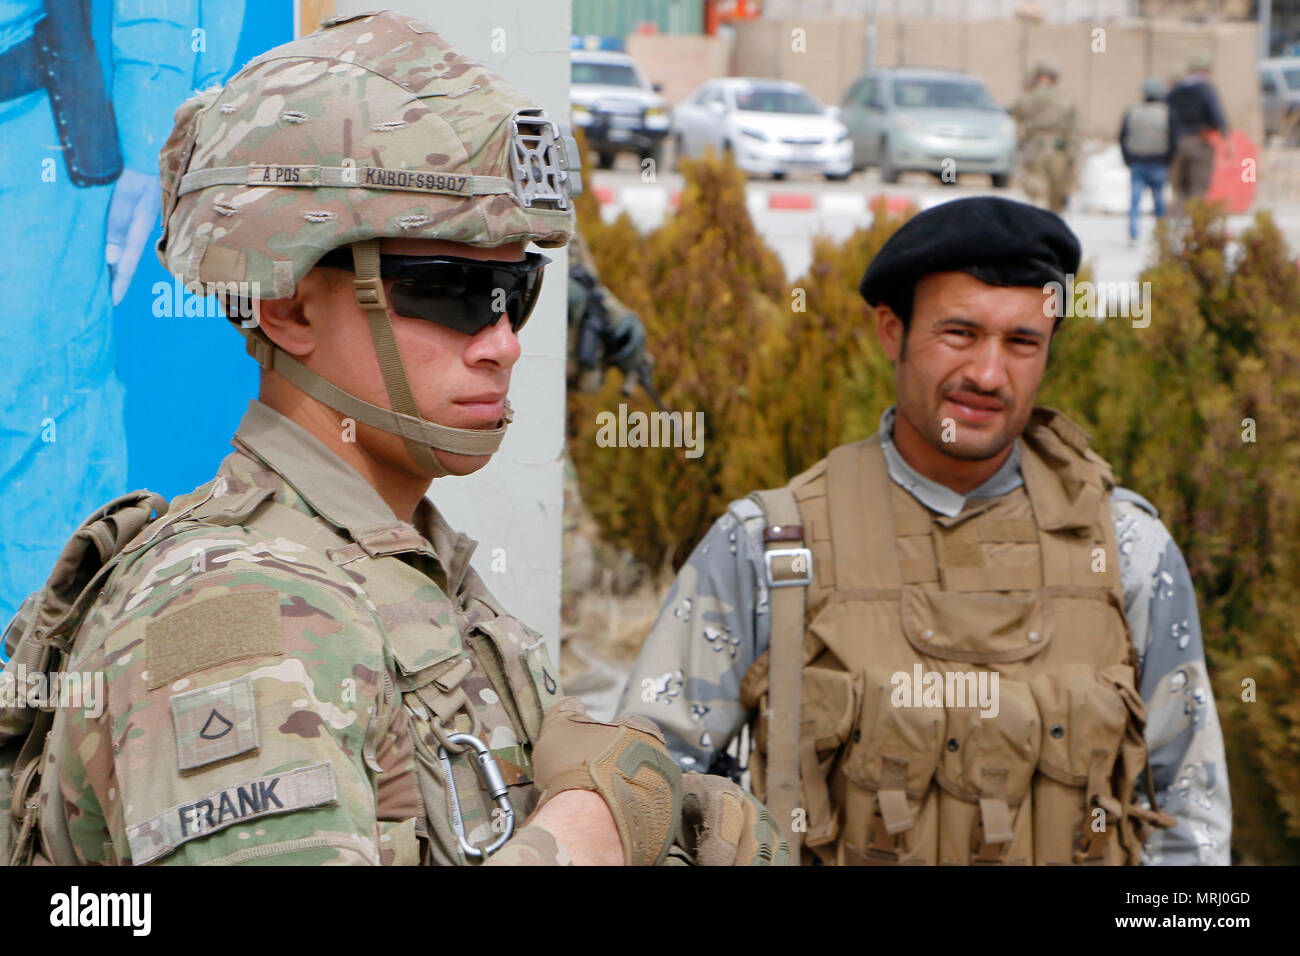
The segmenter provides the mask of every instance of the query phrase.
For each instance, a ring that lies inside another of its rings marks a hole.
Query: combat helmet
[[[164,267],[193,291],[227,293],[237,288],[257,299],[284,299],[327,251],[351,246],[358,303],[367,314],[392,410],[370,404],[336,387],[275,346],[260,329],[239,322],[250,354],[306,393],[346,416],[404,438],[417,463],[437,476],[449,474],[437,452],[484,456],[497,451],[511,417],[510,406],[493,430],[453,428],[425,420],[416,407],[391,327],[379,268],[378,239],[389,237],[449,240],[488,248],[528,239],[546,248],[566,244],[575,229],[571,197],[579,191],[577,148],[535,104],[490,69],[459,54],[428,26],[408,17],[390,11],[327,20],[317,32],[271,50],[251,61],[223,87],[200,92],[181,106],[160,156],[163,232],[156,249]]]

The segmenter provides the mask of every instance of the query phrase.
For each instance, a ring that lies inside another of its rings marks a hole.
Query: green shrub
[[[1117,480],[1152,500],[1186,558],[1197,592],[1208,662],[1224,732],[1234,806],[1234,855],[1244,863],[1300,863],[1300,704],[1294,691],[1300,681],[1300,648],[1294,623],[1300,616],[1300,429],[1295,418],[1300,411],[1300,277],[1279,233],[1265,212],[1242,234],[1234,257],[1223,222],[1199,204],[1192,204],[1190,227],[1182,237],[1161,226],[1156,259],[1140,278],[1151,283],[1151,326],[1135,329],[1127,319],[1064,323],[1040,400],[1061,408],[1091,431],[1096,449],[1115,465]],[[1243,441],[1248,418],[1254,421],[1257,441]],[[1242,700],[1246,680],[1254,682],[1254,702]]]

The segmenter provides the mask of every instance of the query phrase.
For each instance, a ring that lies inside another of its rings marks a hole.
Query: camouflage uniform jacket
[[[163,864],[466,863],[454,829],[433,722],[441,718],[485,741],[500,766],[520,828],[492,863],[566,863],[567,857],[547,830],[521,823],[537,801],[530,765],[531,738],[560,687],[539,638],[503,612],[468,563],[474,542],[452,531],[426,498],[417,509],[413,526],[399,521],[373,487],[315,437],[266,406],[252,402],[216,479],[173,501],[170,511],[136,538],[142,544],[114,571],[77,636],[69,670],[103,674],[107,705],[98,717],[81,710],[59,710],[48,750],[57,770],[43,775],[42,829],[47,849],[59,862]],[[505,814],[493,807],[464,753],[450,757],[465,836],[478,847],[504,831]]]
[[[1205,662],[1194,590],[1183,556],[1151,504],[1128,489],[1115,488],[1110,502],[1120,556],[1125,608],[1139,660],[1140,688],[1148,714],[1145,734],[1159,807],[1177,818],[1176,828],[1156,831],[1143,846],[1145,864],[1229,864],[1231,808],[1222,734]],[[635,664],[616,712],[645,714],[655,720],[664,732],[671,752],[686,769],[706,770],[750,717],[739,704],[740,680],[771,642],[768,591],[763,560],[764,517],[755,502],[745,499],[733,502],[698,545],[678,575]],[[966,498],[914,471],[892,444],[894,408],[883,414],[880,433],[890,477],[932,511],[955,517],[963,510]],[[1018,441],[1003,468],[967,497],[997,497],[1022,485]]]
[[[1079,125],[1077,111],[1066,103],[1056,87],[1042,86],[1028,92],[1013,106],[1012,113],[1018,124],[1019,147],[1022,159],[1029,160],[1048,150],[1060,150],[1072,156],[1078,148]]]

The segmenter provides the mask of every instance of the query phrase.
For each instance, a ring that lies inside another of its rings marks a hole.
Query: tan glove
[[[791,861],[787,842],[767,809],[750,794],[728,778],[689,772],[682,777],[683,798],[681,820],[677,842],[700,866],[749,866],[790,865]]]
[[[658,865],[666,857],[679,823],[682,801],[681,772],[664,747],[664,738],[651,720],[631,714],[608,724],[589,717],[579,699],[570,697],[557,701],[546,714],[532,757],[536,784],[542,793],[538,808],[561,791],[574,789],[593,790],[604,799],[617,825],[627,865]]]

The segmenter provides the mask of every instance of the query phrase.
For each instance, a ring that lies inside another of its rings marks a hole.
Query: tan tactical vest
[[[756,662],[742,684],[742,703],[758,709],[751,769],[756,789],[778,814],[783,786],[799,799],[786,818],[816,862],[839,864],[1138,864],[1145,823],[1169,826],[1173,819],[1135,804],[1135,781],[1147,765],[1144,706],[1135,688],[1135,658],[1125,614],[1108,499],[1113,480],[1109,466],[1087,447],[1088,435],[1058,412],[1037,407],[1022,437],[1023,486],[997,499],[971,499],[956,518],[934,514],[889,478],[878,437],[840,448],[790,483],[801,527],[768,512],[767,544],[777,584],[800,579],[800,546],[806,542],[812,558],[802,639],[802,681],[794,683],[794,703],[782,699],[778,608],[790,591],[773,588],[773,648]],[[784,748],[798,773],[769,775],[770,748]],[[997,709],[978,705],[980,671]],[[789,744],[779,742],[792,714],[802,730]],[[770,655],[777,655],[776,674],[769,683]]]
[[[170,512],[146,524],[151,510],[168,511],[159,496],[136,492],[96,512],[70,544],[93,542],[106,562],[89,586],[84,578],[42,592],[46,603],[18,637],[15,658],[48,670],[58,670],[91,604],[115,566],[162,536],[202,525],[233,526],[284,537],[324,553],[355,584],[385,636],[396,674],[373,722],[389,727],[385,736],[367,732],[362,757],[377,777],[377,830],[384,864],[463,864],[483,859],[482,850],[499,848],[535,807],[537,799],[530,754],[545,712],[561,691],[542,637],[503,611],[468,564],[475,543],[436,518],[432,549],[412,525],[394,519],[392,525],[368,527],[354,539],[272,498],[284,479],[255,460],[252,482],[232,476],[224,465],[221,477],[174,502]],[[0,723],[0,735],[18,755],[15,763],[0,768],[0,803],[12,808],[12,822],[0,836],[0,848],[11,863],[75,864],[53,774],[42,780],[47,715],[10,711]],[[469,734],[485,745],[483,751],[452,734]],[[80,563],[64,554],[69,570]]]

